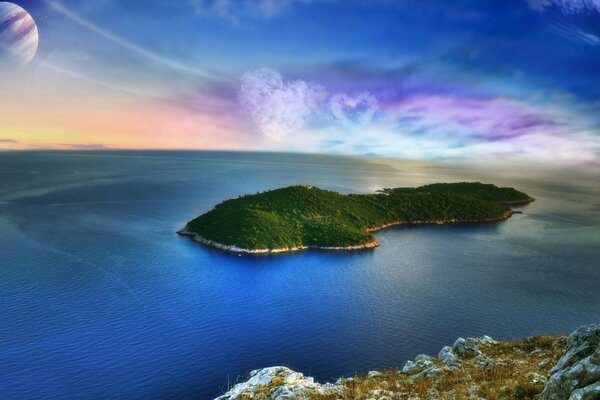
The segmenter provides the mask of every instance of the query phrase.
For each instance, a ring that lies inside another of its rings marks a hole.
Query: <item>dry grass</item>
[[[483,368],[475,357],[461,357],[462,371],[444,371],[442,361],[435,359],[434,364],[441,369],[439,376],[413,380],[410,375],[395,369],[386,370],[375,376],[356,376],[343,381],[341,392],[328,394],[314,393],[307,394],[311,400],[334,400],[399,399],[404,400],[436,398],[457,400],[482,398],[488,400],[532,399],[543,390],[544,380],[549,374],[550,368],[557,363],[564,350],[562,346],[556,344],[558,335],[532,337],[520,340],[490,344],[483,344],[480,349],[484,356],[492,360],[489,366]],[[257,387],[251,394],[240,396],[241,400],[271,400],[275,392],[284,382],[283,377],[275,377],[270,384]]]
[[[480,397],[488,400],[513,399],[532,399],[543,390],[543,382],[540,377],[547,378],[550,367],[556,364],[563,352],[563,347],[553,345],[559,335],[539,336],[514,341],[483,345],[481,349],[484,355],[493,361],[490,367],[482,368],[475,358],[461,358],[462,371],[451,372],[443,370],[438,378],[425,378],[414,382],[408,375],[397,370],[384,371],[375,377],[357,376],[343,383],[343,393],[339,395],[324,395],[316,393],[311,395],[311,400],[362,400],[373,397],[373,391],[379,390],[392,392],[387,398],[394,399],[427,398],[431,390],[437,390],[440,399],[467,399]],[[437,366],[443,366],[438,360]]]

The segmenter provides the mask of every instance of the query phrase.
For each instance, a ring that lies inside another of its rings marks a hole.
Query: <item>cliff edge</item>
[[[361,399],[369,400],[466,399],[470,400],[491,399],[590,400],[600,399],[600,324],[594,324],[577,329],[568,337],[555,335],[532,337],[514,341],[498,342],[487,336],[476,338],[459,338],[453,345],[442,348],[437,356],[419,355],[405,364],[402,368],[383,371],[371,371],[367,375],[341,378],[334,383],[318,383],[312,378],[283,366],[273,367],[252,371],[248,380],[238,384],[215,400],[289,400],[293,399],[312,400],[322,399],[331,400]]]

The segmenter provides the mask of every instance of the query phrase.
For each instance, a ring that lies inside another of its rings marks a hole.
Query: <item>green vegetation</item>
[[[492,184],[472,183],[463,182],[461,183],[439,183],[427,185],[416,188],[404,188],[388,189],[394,193],[439,193],[463,195],[489,201],[503,203],[526,203],[532,200],[528,195],[513,188],[505,187],[498,187]]]
[[[189,222],[185,229],[206,239],[225,245],[248,249],[276,249],[300,247],[345,247],[376,243],[369,231],[390,223],[404,223],[475,221],[497,220],[505,218],[509,209],[500,202],[530,202],[529,196],[513,189],[475,183],[460,183],[456,184],[437,184],[414,188],[386,189],[385,193],[344,195],[310,186],[294,186],[241,197],[225,201],[209,212]]]

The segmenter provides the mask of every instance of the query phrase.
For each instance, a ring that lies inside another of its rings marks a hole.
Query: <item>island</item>
[[[297,185],[239,197],[222,202],[206,213],[190,221],[177,233],[190,237],[196,242],[219,249],[238,253],[265,254],[297,251],[307,249],[338,250],[354,250],[374,248],[379,245],[372,233],[381,229],[402,224],[435,224],[496,222],[509,218],[514,212],[507,205],[530,203],[534,199],[517,189],[476,182],[432,184],[414,188],[387,188],[372,194],[342,194],[308,185]]]

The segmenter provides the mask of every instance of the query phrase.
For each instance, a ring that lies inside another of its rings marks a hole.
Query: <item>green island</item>
[[[188,222],[179,234],[192,237],[198,243],[233,252],[260,254],[295,251],[310,248],[330,250],[354,250],[377,247],[378,243],[371,233],[390,226],[402,224],[439,224],[469,222],[493,222],[506,219],[514,213],[507,205],[522,204],[534,201],[529,195],[511,188],[499,187],[488,183],[454,183],[432,184],[414,188],[387,188],[373,194],[343,194],[307,185],[300,185],[277,189],[224,201],[208,212]]]

